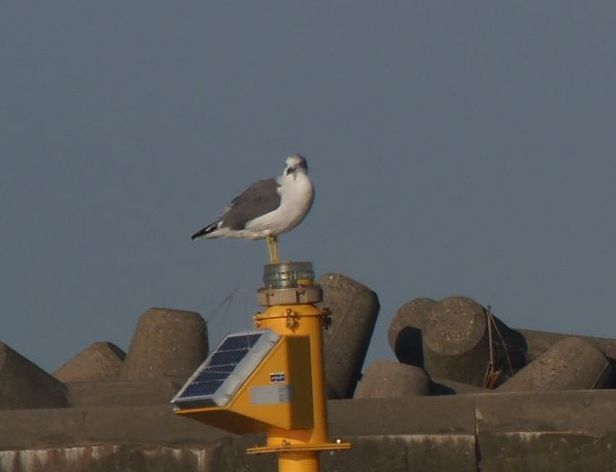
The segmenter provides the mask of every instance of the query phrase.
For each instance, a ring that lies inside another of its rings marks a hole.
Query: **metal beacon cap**
[[[264,267],[263,281],[264,287],[258,290],[258,303],[262,306],[286,305],[295,304],[312,304],[322,302],[322,288],[314,283],[314,274],[313,267],[311,262],[299,262],[291,261],[286,262],[267,264]]]

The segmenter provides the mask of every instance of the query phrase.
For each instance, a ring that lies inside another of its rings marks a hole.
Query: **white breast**
[[[304,172],[298,172],[294,175],[281,176],[278,181],[280,185],[279,189],[279,193],[281,197],[281,204],[277,209],[267,214],[255,219],[246,225],[246,229],[253,233],[258,233],[258,237],[265,237],[268,235],[278,235],[289,231],[299,224],[304,218],[310,209],[314,199],[314,191],[312,183],[309,177]]]

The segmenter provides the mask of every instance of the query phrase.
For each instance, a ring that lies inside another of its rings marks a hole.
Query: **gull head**
[[[308,169],[306,159],[299,154],[292,154],[286,159],[285,164],[285,169],[283,175],[287,176],[291,175],[295,176],[299,172],[307,173]]]

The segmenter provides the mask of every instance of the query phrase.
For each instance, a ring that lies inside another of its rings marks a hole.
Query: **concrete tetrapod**
[[[0,343],[0,410],[9,409],[57,408],[67,406],[66,391],[65,386],[58,380],[12,349],[4,343]]]
[[[396,398],[408,396],[417,396],[428,395],[430,392],[430,381],[427,375],[423,369],[418,367],[399,363],[394,361],[380,360],[371,364],[366,370],[355,392],[354,398]]]
[[[331,313],[331,325],[324,333],[324,354],[326,389],[328,398],[352,398],[357,383],[361,376],[361,370],[374,328],[380,305],[376,293],[364,285],[339,273],[329,273],[320,277],[317,282],[323,289],[323,306],[329,309]]]
[[[423,331],[426,325],[433,306],[438,302],[429,298],[416,298],[406,303],[399,308],[389,326],[388,333],[388,340],[391,348],[400,362],[420,367],[424,367],[423,347]]]
[[[527,363],[538,357],[559,341],[573,335],[566,334],[533,330],[521,329],[516,330],[524,337],[527,347]],[[616,340],[603,338],[576,335],[576,337],[583,339],[599,348],[608,358],[616,361]]]
[[[567,337],[558,342],[502,385],[497,390],[501,392],[570,390],[603,388],[612,384],[613,372],[609,361],[599,349],[590,343],[578,337]]]
[[[447,379],[431,378],[430,390],[432,395],[438,396],[447,395],[454,395],[480,393],[493,393],[495,390],[450,380]]]
[[[119,374],[125,355],[121,349],[112,343],[108,342],[95,342],[58,368],[53,374],[57,379],[63,382],[81,382],[102,381],[117,378]]]
[[[121,371],[121,377],[126,380],[138,380],[159,379],[165,377],[186,378],[190,376],[207,355],[208,350],[207,327],[202,317],[196,312],[184,311],[165,308],[150,308],[141,315],[130,345],[128,353]]]
[[[443,378],[478,386],[484,386],[486,372],[490,361],[490,330],[485,309],[472,299],[465,297],[450,297],[430,306],[426,324],[423,330],[423,348],[425,368],[431,377]],[[496,326],[492,326],[492,352],[495,368],[505,371],[516,370],[524,365],[525,344],[522,336],[509,328],[497,318],[493,317]]]

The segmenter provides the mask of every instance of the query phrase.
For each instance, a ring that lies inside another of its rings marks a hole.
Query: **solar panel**
[[[260,363],[278,341],[280,336],[269,329],[251,332],[233,333],[226,336],[217,347],[197,369],[171,401],[178,408],[201,406],[224,406]]]

